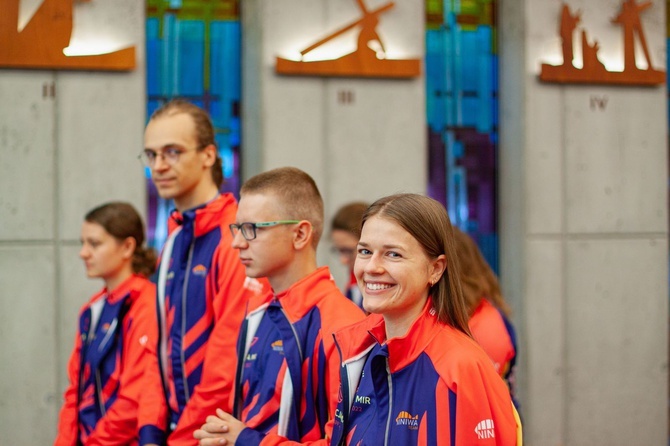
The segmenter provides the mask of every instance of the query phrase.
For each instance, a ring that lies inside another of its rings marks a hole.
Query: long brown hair
[[[438,202],[426,196],[415,194],[397,194],[382,198],[376,201],[367,209],[362,219],[362,228],[370,217],[376,216],[394,221],[404,229],[418,241],[429,258],[434,259],[441,255],[445,255],[447,266],[441,277],[429,290],[429,294],[440,321],[470,335],[468,324],[468,309],[461,288],[459,266],[455,251],[452,226],[445,208]]]
[[[111,235],[120,242],[131,236],[135,240],[136,244],[132,260],[132,268],[135,273],[148,277],[155,271],[156,265],[156,254],[154,250],[150,248],[143,247],[144,239],[144,228],[142,220],[138,213],[132,205],[122,202],[111,202],[99,206],[88,212],[85,217],[85,221],[97,224],[101,226]]]
[[[473,239],[458,228],[453,227],[456,250],[460,265],[460,278],[462,285],[464,296],[469,308],[469,315],[473,313],[483,298],[487,299],[507,316],[510,316],[510,310],[501,293],[499,283],[495,274],[487,262]]]
[[[164,116],[170,116],[175,114],[182,113],[189,115],[194,122],[198,146],[197,150],[200,151],[206,147],[213,144],[216,149],[215,133],[212,121],[207,111],[184,99],[178,98],[169,101],[154,111],[150,119],[151,120]],[[222,160],[218,154],[218,150],[216,150],[216,158],[214,163],[211,168],[212,179],[219,190],[223,182]]]

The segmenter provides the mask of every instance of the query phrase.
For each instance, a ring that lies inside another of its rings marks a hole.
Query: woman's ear
[[[443,274],[446,269],[447,265],[446,256],[442,254],[432,261],[431,267],[432,271],[430,273],[430,280],[432,284],[437,283]]]
[[[295,250],[300,250],[306,247],[311,245],[313,237],[313,228],[312,223],[306,220],[301,220],[297,225],[294,231],[294,238],[293,242]]]
[[[122,246],[123,254],[122,252],[123,258],[130,259],[133,257],[136,247],[137,244],[135,239],[132,237],[128,237],[121,242]]]

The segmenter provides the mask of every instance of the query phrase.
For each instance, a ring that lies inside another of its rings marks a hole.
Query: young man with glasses
[[[317,268],[316,249],[323,230],[323,203],[314,179],[297,168],[285,167],[263,173],[249,179],[242,187],[236,223],[229,226],[233,235],[233,247],[239,250],[239,255],[249,277],[267,278],[274,293],[270,300],[252,300],[238,343],[238,359],[232,415],[218,409],[195,435],[201,444],[239,444],[246,445],[271,444],[288,440],[303,442],[322,439],[329,435],[338,400],[339,380],[339,358],[332,336],[332,332],[365,318],[362,311],[339,291],[327,267]]]
[[[223,179],[220,159],[215,145],[213,125],[206,111],[184,100],[172,100],[154,112],[145,130],[145,148],[139,157],[151,170],[151,176],[160,197],[173,200],[176,209],[169,220],[169,236],[162,253],[157,282],[157,302],[160,336],[157,352],[157,366],[146,372],[149,386],[140,405],[140,445],[163,444],[174,445],[193,444],[192,431],[200,426],[211,407],[220,407],[222,401],[228,400],[234,378],[235,344],[248,298],[255,293],[248,289],[249,282],[235,250],[231,248],[232,239],[228,225],[234,221],[237,205],[234,196],[218,192]]]

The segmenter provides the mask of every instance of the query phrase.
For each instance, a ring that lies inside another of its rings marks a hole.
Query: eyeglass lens
[[[150,149],[145,149],[140,155],[140,159],[146,166],[150,167],[155,164],[156,160],[159,156],[168,164],[172,165],[178,162],[179,158],[182,153],[182,151],[174,147],[167,147],[162,152],[158,152]]]
[[[246,222],[241,224],[231,224],[230,228],[232,236],[235,237],[239,231],[241,232],[243,237],[248,241],[250,241],[256,238],[256,229],[253,223]]]

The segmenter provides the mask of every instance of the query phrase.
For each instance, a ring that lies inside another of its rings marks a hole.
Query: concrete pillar
[[[371,200],[397,192],[425,192],[427,173],[424,77],[397,80],[378,79],[298,77],[280,76],[274,73],[275,57],[295,54],[334,31],[362,16],[355,0],[286,0],[279,2],[246,0],[241,2],[243,26],[243,176],[247,178],[264,170],[289,165],[299,167],[313,176],[320,188],[325,202],[327,220],[340,205],[353,200]],[[423,2],[395,2],[394,8],[381,15],[377,31],[387,49],[399,58],[423,58],[424,38]],[[333,51],[345,54],[356,49],[357,29],[329,43]],[[367,9],[373,9],[387,3],[381,0],[366,0]],[[336,260],[325,257],[326,245],[320,255],[321,263]]]
[[[667,101],[665,86],[650,87],[544,84],[537,79],[542,61],[561,64],[561,43],[558,32],[562,3],[544,0],[500,2],[500,87],[501,267],[503,288],[513,303],[521,341],[520,389],[527,444],[539,445],[667,445],[668,322]],[[573,11],[581,10],[579,29],[586,28],[590,42],[598,40],[600,60],[612,71],[623,69],[623,41],[621,28],[609,21],[619,13],[622,1],[574,0],[567,3]],[[665,71],[665,2],[658,0],[640,16],[654,66]],[[574,32],[576,47],[581,43],[581,32]]]
[[[143,124],[145,120],[144,9],[136,0],[121,0],[117,2],[96,2],[75,7],[75,29],[72,36],[84,42],[92,36],[136,45],[137,70],[126,73],[117,73],[29,70],[0,70],[0,285],[0,392],[3,396],[0,406],[0,444],[52,444],[56,431],[57,417],[67,380],[66,367],[73,344],[79,308],[102,285],[101,281],[88,280],[78,255],[81,223],[85,212],[106,201],[123,200],[132,202],[142,213],[145,209],[145,189],[142,168],[136,158],[142,147]]]

